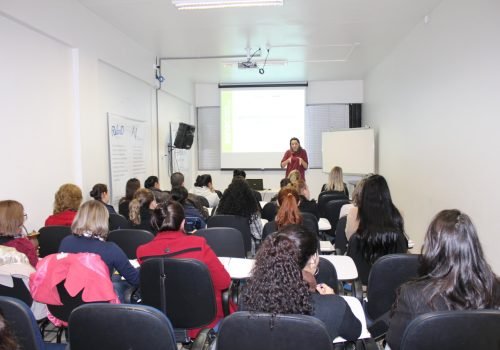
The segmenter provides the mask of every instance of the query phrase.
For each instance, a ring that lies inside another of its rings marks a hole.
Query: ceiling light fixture
[[[177,9],[182,10],[209,9],[216,8],[239,7],[264,6],[283,6],[283,0],[172,0],[173,5],[177,7]]]

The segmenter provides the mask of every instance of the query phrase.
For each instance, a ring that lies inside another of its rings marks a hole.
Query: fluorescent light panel
[[[207,9],[215,8],[238,7],[265,6],[283,6],[283,0],[172,0],[173,5],[174,5],[180,10]]]

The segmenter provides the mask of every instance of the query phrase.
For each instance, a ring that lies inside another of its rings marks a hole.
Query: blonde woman
[[[136,191],[134,195],[133,199],[129,204],[129,219],[132,224],[134,228],[146,230],[155,234],[157,231],[153,227],[151,223],[151,219],[152,211],[156,208],[157,204],[153,193],[150,189],[141,188]]]
[[[299,171],[297,170],[293,170],[289,173],[288,178],[290,181],[290,185],[291,183],[294,187],[296,185],[298,181],[303,180]]]
[[[71,226],[72,223],[78,209],[82,201],[82,192],[80,188],[73,184],[68,183],[62,185],[58,190],[55,195],[53,214],[46,219],[45,226]]]
[[[106,207],[99,201],[91,200],[84,203],[80,208],[71,227],[73,234],[64,238],[61,243],[59,248],[59,252],[72,253],[93,253],[99,255],[108,267],[111,277],[115,269],[130,284],[136,286],[139,284],[139,273],[131,264],[122,249],[112,242],[106,242],[109,231],[108,225],[109,221],[109,213]],[[113,283],[122,301],[123,297],[120,292],[122,288]]]
[[[346,185],[343,181],[343,172],[341,167],[337,166],[336,166],[331,169],[331,170],[329,174],[328,183],[323,185],[321,191],[321,192],[328,191],[342,192],[348,197],[349,197],[349,193]]]
[[[23,235],[23,225],[27,216],[24,212],[22,204],[14,200],[4,200],[0,202],[0,245],[6,246],[14,248],[19,252],[25,254],[29,260],[29,263],[35,268],[38,261],[36,249],[30,240]]]

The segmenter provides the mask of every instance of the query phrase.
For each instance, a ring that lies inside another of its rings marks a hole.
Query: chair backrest
[[[231,227],[239,230],[242,234],[246,252],[251,251],[251,244],[252,238],[248,219],[244,217],[235,215],[224,215],[219,214],[212,216],[208,219],[207,224],[207,228],[216,227]]]
[[[12,297],[18,299],[22,301],[29,307],[33,304],[33,299],[27,286],[24,281],[23,277],[19,277],[11,276],[13,282],[13,286],[11,287],[4,285],[0,284],[0,296]]]
[[[239,230],[229,227],[210,227],[212,228],[200,229],[195,232],[196,236],[204,237],[208,244],[218,257],[228,257],[245,258],[246,254],[244,245],[243,236]]]
[[[62,321],[68,322],[71,312],[76,308],[81,305],[85,304],[82,298],[83,290],[73,297],[69,294],[64,286],[65,279],[57,285],[57,290],[62,303],[62,305],[47,305],[48,309],[53,316]]]
[[[151,232],[145,230],[135,229],[118,229],[110,232],[107,239],[108,241],[116,243],[125,253],[129,259],[137,259],[136,252],[138,246],[145,244],[153,240],[154,236]]]
[[[409,324],[404,333],[401,342],[400,350],[440,350],[444,349],[463,350],[483,350],[500,349],[500,310],[468,310],[466,311],[443,311],[433,312],[421,315],[416,318]]]
[[[346,228],[347,216],[344,216],[338,220],[337,225],[335,231],[335,246],[337,253],[343,255],[346,253],[347,249],[347,245],[348,241],[346,235]]]
[[[44,346],[40,331],[33,315],[29,307],[25,303],[18,299],[4,296],[0,296],[0,309],[9,325],[12,332],[21,348],[19,349],[28,350],[43,350]]]
[[[303,315],[274,315],[261,313],[237,312],[223,319],[220,325],[217,341],[217,350],[252,350],[256,349],[263,350],[301,350],[306,349],[325,350],[329,350],[333,349],[333,345],[332,340],[323,322],[311,316]]]
[[[388,312],[396,299],[396,293],[398,288],[404,283],[414,278],[418,277],[419,259],[420,255],[414,254],[391,254],[380,257],[373,265],[370,272],[368,280],[367,295],[368,302],[366,310],[368,317],[373,320]]]
[[[151,307],[142,305],[96,303],[98,304],[87,304],[80,306],[74,310],[70,317],[69,324],[70,337],[69,341],[71,350],[78,350],[141,349],[170,350],[177,349],[171,324],[167,317],[160,311]]]
[[[317,235],[319,235],[319,232],[318,221],[315,215],[312,214],[307,212],[301,212],[302,218],[303,216],[303,221],[302,225],[308,229],[310,231],[316,234]]]
[[[320,216],[321,217],[325,217],[325,204],[332,200],[338,200],[342,199],[344,200],[348,200],[348,198],[343,192],[333,191],[324,191],[319,194],[318,201],[318,209]]]
[[[152,306],[164,312],[171,322],[174,328],[189,329],[202,327],[211,323],[216,318],[216,302],[213,285],[208,268],[203,262],[192,259],[180,259],[161,257],[153,257],[147,259],[141,266],[140,282],[142,302],[146,305]]]
[[[316,278],[317,283],[324,283],[333,288],[336,294],[338,294],[338,279],[336,270],[334,266],[331,262],[324,258],[320,257],[318,268],[318,272]]]
[[[335,231],[334,230],[336,229],[339,218],[340,211],[342,206],[350,203],[350,201],[346,199],[336,199],[334,200],[328,201],[325,205],[324,213],[324,217],[328,219],[332,228],[332,235]]]
[[[119,229],[128,229],[132,227],[131,223],[128,219],[123,216],[119,214],[113,213],[112,212],[109,216],[109,230],[111,231]]]
[[[39,256],[43,257],[47,256],[51,254],[58,253],[60,244],[63,239],[67,236],[71,234],[71,227],[67,226],[48,226],[40,228],[39,232],[40,234],[38,238],[39,246]]]

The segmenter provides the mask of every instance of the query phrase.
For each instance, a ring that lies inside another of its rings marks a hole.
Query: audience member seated
[[[331,169],[331,170],[329,174],[328,183],[323,185],[321,189],[321,192],[329,191],[342,192],[346,195],[347,198],[349,198],[349,192],[347,186],[343,181],[343,172],[341,167],[336,166]]]
[[[292,185],[295,185],[299,180],[303,180],[299,171],[300,170],[293,170],[289,173],[288,178],[290,181],[291,186]]]
[[[138,229],[146,230],[154,234],[157,232],[151,224],[151,216],[152,210],[156,208],[157,204],[154,197],[153,192],[147,189],[141,188],[135,192],[134,199],[130,202],[129,207],[129,219],[132,224],[132,227]]]
[[[131,286],[139,286],[139,272],[131,264],[122,249],[118,247],[115,243],[106,241],[108,233],[109,213],[103,204],[98,201],[91,200],[84,203],[79,210],[72,226],[72,230],[73,234],[63,239],[59,248],[59,252],[70,253],[93,253],[99,255],[107,266],[111,275],[116,270]],[[114,282],[115,290],[123,303],[123,291],[130,286],[122,281]]]
[[[318,248],[318,242],[315,236],[296,225],[290,225],[264,240],[255,257],[255,263],[251,276],[244,287],[240,296],[240,309],[247,311],[272,313],[273,314],[303,314],[315,316],[324,322],[332,338],[341,336],[348,340],[356,340],[361,332],[361,324],[342,297],[333,294],[333,289],[323,283],[315,286],[317,293],[310,290],[310,284],[304,281],[303,274],[308,274],[307,280],[315,279],[312,275],[316,269],[319,259],[317,254]]]
[[[29,263],[35,268],[38,261],[36,248],[32,242],[26,237],[23,231],[24,227],[23,225],[27,217],[25,213],[22,204],[14,200],[4,200],[0,202],[0,245],[6,246],[14,248],[19,252],[25,254],[29,260]]]
[[[216,210],[216,214],[235,215],[241,216],[247,218],[249,223],[251,233],[254,239],[252,240],[253,244],[261,240],[262,236],[262,225],[259,205],[255,199],[249,186],[246,181],[240,178],[233,178],[232,182],[225,191]]]
[[[183,230],[184,222],[184,210],[180,204],[173,201],[166,202],[168,203],[161,204],[154,210],[153,217],[153,223],[159,232],[151,242],[138,247],[137,252],[137,257],[140,264],[147,258],[157,256],[162,256],[183,259],[196,259],[206,264],[210,273],[214,288],[217,305],[217,315],[215,320],[210,324],[206,326],[210,328],[215,326],[224,317],[222,305],[222,291],[226,290],[230,286],[231,280],[230,276],[213,251],[207,244],[204,238],[185,234]],[[194,329],[189,331],[190,337],[195,337],[199,333],[200,329]]]
[[[299,195],[300,199],[299,205],[299,209],[301,212],[305,212],[313,214],[319,220],[319,216],[318,205],[314,199],[310,200],[310,192],[308,186],[304,180],[299,180],[294,186]]]
[[[386,339],[391,350],[399,350],[403,334],[409,323],[419,315],[434,311],[488,309],[500,309],[500,281],[486,261],[483,252],[476,230],[469,217],[457,209],[452,210],[444,210],[437,214],[428,228],[422,248],[420,271],[420,278],[406,283],[399,289],[397,298],[392,311],[389,330]]]
[[[299,210],[298,204],[300,200],[298,193],[293,187],[285,187],[278,192],[278,211],[274,220],[266,223],[263,229],[262,239],[265,239],[268,235],[277,231],[290,224],[302,224],[303,218]]]
[[[238,177],[240,177],[246,180],[246,173],[244,170],[240,169],[235,169],[233,172],[233,178]],[[252,193],[253,193],[256,200],[259,204],[260,206],[260,201],[262,201],[262,196],[260,192],[256,190],[252,189]]]
[[[371,175],[366,181],[363,187],[361,204],[359,203],[358,213],[359,217],[359,226],[357,232],[350,238],[347,254],[354,260],[361,280],[364,285],[367,285],[369,273],[372,265],[379,257],[389,254],[398,253],[407,253],[408,241],[404,232],[404,223],[401,214],[392,201],[388,185],[384,177],[380,175]]]
[[[116,212],[113,206],[109,204],[110,199],[107,186],[104,184],[96,184],[90,192],[90,196],[96,200],[97,200],[104,204],[108,210],[110,214],[116,214]]]
[[[78,209],[82,201],[82,192],[80,188],[73,184],[63,184],[55,194],[53,214],[46,219],[45,226],[71,226],[72,223]]]
[[[132,200],[133,200],[135,192],[140,188],[140,182],[137,178],[132,178],[127,181],[126,185],[126,189],[125,196],[120,199],[119,204],[119,214],[123,216],[128,219],[129,217],[129,205]]]
[[[144,185],[145,188],[150,190],[153,194],[157,203],[162,203],[168,200],[169,193],[166,191],[161,191],[159,181],[157,176],[150,176],[145,180]]]
[[[267,220],[270,221],[274,220],[275,217],[277,212],[277,203],[278,194],[276,194],[276,195],[272,197],[270,201],[264,205],[264,208],[262,208],[262,212],[261,214],[262,218]],[[280,182],[280,189],[281,189],[289,185],[290,185],[290,180],[287,178],[283,178]]]
[[[170,200],[175,201],[181,204],[184,210],[185,217],[189,224],[189,229],[186,223],[186,232],[192,233],[195,230],[201,229],[206,227],[205,218],[206,220],[208,212],[203,215],[204,209],[196,203],[189,200],[188,195],[188,190],[184,187],[176,187],[171,190]]]
[[[345,233],[348,241],[355,232],[356,232],[359,226],[359,221],[358,206],[360,205],[362,198],[362,192],[363,188],[366,178],[362,178],[357,184],[352,194],[352,203],[343,205],[339,214],[339,218],[343,216],[347,215]]]
[[[205,197],[208,201],[211,208],[216,207],[219,203],[220,200],[213,186],[211,175],[207,174],[203,174],[198,176],[195,183],[193,188],[191,190],[192,193],[196,195]]]
[[[171,175],[170,179],[171,185],[171,189],[175,188],[176,187],[185,187],[185,179],[183,174],[179,172],[176,172]],[[188,193],[188,198],[192,203],[196,203],[195,207],[203,207],[203,201],[206,200],[205,197],[200,196],[190,193]],[[205,218],[208,218],[208,213],[207,211],[207,217]]]

